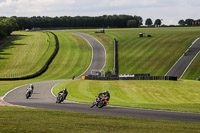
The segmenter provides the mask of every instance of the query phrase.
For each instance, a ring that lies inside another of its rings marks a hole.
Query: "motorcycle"
[[[56,103],[60,103],[64,101],[65,99],[64,100],[65,94],[64,93],[60,94],[62,93],[59,93],[56,99]]]
[[[106,97],[96,96],[96,100],[90,105],[90,108],[93,108],[95,106],[99,108],[101,108],[107,105],[108,105],[109,101],[109,98],[108,97],[104,98]]]
[[[30,88],[28,88],[26,92],[26,96],[25,94],[26,98],[27,100],[30,96],[31,98],[31,96],[33,92],[34,91]]]

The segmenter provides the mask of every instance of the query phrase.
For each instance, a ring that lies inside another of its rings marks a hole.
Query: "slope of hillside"
[[[92,35],[99,39],[106,47],[108,57],[107,63],[105,69],[109,69],[112,70],[113,58],[113,38],[116,38],[119,42],[119,71],[121,74],[140,73],[149,73],[152,75],[165,75],[168,71],[173,65],[187,49],[192,43],[195,40],[200,36],[200,32],[199,27],[178,27],[176,28],[146,28],[124,29],[105,29],[106,33],[104,34],[95,34],[94,31],[88,30],[82,30],[82,31]],[[193,79],[200,74],[200,70],[194,69],[199,66],[199,62],[194,66],[195,68],[191,67],[192,73],[185,76],[182,78],[189,79]],[[143,33],[145,36],[150,35],[153,37],[146,37],[140,38],[138,33]],[[196,72],[197,76],[191,76]]]

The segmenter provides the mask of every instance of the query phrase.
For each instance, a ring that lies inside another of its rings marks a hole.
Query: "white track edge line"
[[[182,55],[176,62],[169,70],[165,75],[166,76],[171,70],[178,62],[184,55],[185,53],[182,54]],[[192,45],[185,51],[189,51],[187,50],[189,49],[195,44],[198,39],[200,39],[200,38],[198,38],[194,41],[193,41]]]

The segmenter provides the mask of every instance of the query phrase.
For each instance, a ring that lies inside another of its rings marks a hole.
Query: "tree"
[[[16,21],[15,17],[10,17],[12,18],[5,18],[0,20],[0,37],[3,37],[11,34],[12,32],[13,31],[17,29],[18,27],[17,21]]]
[[[136,15],[132,18],[136,20],[138,26],[136,27],[141,27],[139,26],[143,25],[143,21],[142,17],[138,16],[137,17]]]
[[[187,19],[186,18],[185,23],[187,26],[192,26],[194,22],[194,20],[192,19]]]
[[[160,27],[161,23],[162,23],[160,19],[156,19],[154,25],[158,27]]]
[[[150,26],[153,24],[152,20],[149,18],[148,18],[145,23],[145,25]]]
[[[185,26],[185,21],[183,20],[181,20],[177,23],[181,26]]]
[[[133,28],[134,27],[138,27],[137,21],[135,20],[129,20],[127,23],[127,27]]]

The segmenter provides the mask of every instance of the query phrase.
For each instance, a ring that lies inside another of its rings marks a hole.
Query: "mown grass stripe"
[[[199,87],[199,82],[191,81],[180,81],[176,82],[166,81],[94,81],[80,80],[71,81],[62,83],[56,86],[54,92],[58,92],[59,88],[67,87],[73,98],[69,96],[67,99],[68,100],[87,103],[92,103],[94,100],[94,96],[101,92],[108,90],[111,94],[110,105],[124,106],[127,107],[145,108],[165,110],[170,110],[188,112],[200,112],[200,103],[199,105],[200,100],[198,91],[200,91],[198,85]]]

